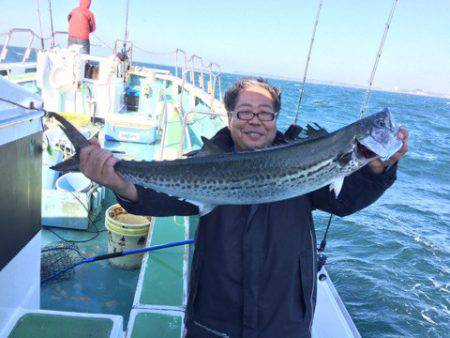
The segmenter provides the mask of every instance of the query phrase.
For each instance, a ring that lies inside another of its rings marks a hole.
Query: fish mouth
[[[369,136],[365,138],[357,140],[357,150],[358,154],[362,158],[370,160],[375,158],[379,158],[383,161],[387,160],[398,151],[400,150],[403,145],[402,141],[396,137],[396,132],[392,133],[385,133],[383,139],[378,139],[375,137]]]
[[[368,147],[364,146],[363,144],[358,141],[356,141],[356,150],[358,158],[364,159],[367,160],[371,160],[377,158],[378,156],[375,152],[371,151]]]

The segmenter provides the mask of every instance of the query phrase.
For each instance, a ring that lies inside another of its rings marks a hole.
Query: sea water
[[[344,218],[334,217],[329,231],[326,252],[328,256],[327,270],[350,314],[363,337],[441,337],[448,336],[450,331],[450,230],[450,99],[375,91],[371,94],[365,117],[386,107],[390,109],[396,124],[409,129],[409,151],[399,164],[396,182],[380,199],[365,209]],[[306,83],[299,116],[299,125],[316,122],[331,132],[358,119],[365,92],[361,89]],[[270,83],[279,87],[282,92],[282,107],[278,122],[278,127],[282,132],[291,124],[295,116],[301,82],[269,79]],[[313,212],[319,241],[322,237],[328,218],[325,212]],[[225,73],[222,79],[225,88],[241,76]]]

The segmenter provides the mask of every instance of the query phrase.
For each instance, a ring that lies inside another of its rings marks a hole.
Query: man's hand
[[[138,197],[136,187],[130,182],[126,180],[119,174],[115,172],[114,165],[120,160],[114,157],[111,152],[101,148],[99,141],[95,138],[90,140],[91,145],[80,150],[80,169],[84,175],[93,181],[112,190],[130,201],[137,201]]]
[[[407,129],[400,128],[396,136],[404,143],[400,150],[390,157],[389,160],[383,162],[382,160],[376,159],[370,162],[369,165],[375,174],[382,174],[386,167],[394,164],[402,157],[405,155],[408,150],[408,138],[409,134]]]

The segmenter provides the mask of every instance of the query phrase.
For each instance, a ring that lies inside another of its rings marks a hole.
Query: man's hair
[[[251,86],[258,86],[267,90],[270,94],[272,98],[273,104],[273,108],[275,113],[279,111],[281,107],[281,91],[276,87],[271,85],[264,79],[260,77],[245,77],[237,81],[231,86],[227,90],[224,97],[224,102],[227,112],[232,112],[235,108],[236,104],[240,91]]]

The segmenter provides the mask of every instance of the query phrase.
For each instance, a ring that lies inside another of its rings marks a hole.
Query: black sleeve
[[[332,213],[338,216],[346,216],[364,208],[373,203],[393,184],[396,179],[397,163],[381,174],[374,174],[369,166],[367,165],[361,169],[345,178],[343,186],[338,198],[336,198],[334,191],[330,191],[329,185],[311,193],[311,198],[312,208]]]
[[[116,194],[116,199],[121,206],[130,213],[138,215],[159,216],[172,216],[177,215],[181,216],[196,215],[199,213],[198,207],[188,202],[182,201],[175,197],[136,185],[138,193],[138,202],[133,202],[129,201]]]

